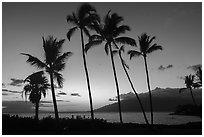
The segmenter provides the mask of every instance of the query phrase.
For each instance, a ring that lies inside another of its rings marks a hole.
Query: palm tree
[[[153,112],[152,99],[150,85],[148,71],[147,61],[146,58],[147,58],[147,54],[151,53],[157,50],[162,50],[162,46],[155,44],[157,43],[152,44],[153,40],[157,37],[154,36],[150,38],[150,36],[149,36],[145,33],[144,33],[139,37],[138,36],[139,40],[139,43],[140,51],[132,50],[128,51],[129,56],[130,54],[130,60],[133,57],[137,57],[142,55],[144,59],[145,65],[146,74],[149,93],[150,101],[151,118],[151,125],[153,125]]]
[[[123,123],[122,120],[121,107],[120,103],[119,88],[116,72],[113,56],[112,50],[112,46],[114,46],[114,48],[118,49],[117,43],[119,43],[131,45],[136,45],[136,43],[134,39],[127,37],[119,37],[119,35],[126,32],[126,31],[130,31],[130,27],[126,25],[123,25],[119,26],[119,23],[124,20],[123,19],[122,17],[115,13],[114,12],[111,16],[109,13],[110,13],[110,10],[106,16],[105,16],[103,24],[102,24],[99,22],[95,22],[94,24],[94,28],[97,33],[97,34],[90,36],[89,41],[90,42],[86,44],[85,51],[87,52],[90,48],[94,46],[99,45],[104,41],[106,42],[105,45],[105,51],[108,56],[108,51],[109,49],[111,59],[115,82],[117,94],[118,101],[119,113],[120,122]]]
[[[41,99],[41,95],[46,96],[46,92],[49,88],[50,84],[49,86],[48,81],[44,75],[43,76],[44,72],[42,71],[38,72],[37,72],[28,76],[28,77],[23,81],[27,83],[24,87],[23,91],[24,91],[26,97],[28,93],[29,95],[29,99],[34,105],[35,103],[35,119],[38,120],[39,104],[39,103]]]
[[[127,65],[122,57],[121,53],[124,52],[124,46],[121,46],[119,50],[113,50],[113,55],[117,54],[118,52],[120,60],[123,68],[130,84],[132,89],[136,96],[139,102],[141,109],[143,113],[144,118],[147,125],[149,125],[149,123],[146,116],[143,106],[138,94],[137,93],[132,82],[128,73],[127,69],[129,69],[129,66]]]
[[[196,81],[193,85],[193,88],[198,88],[202,87],[202,70],[200,66],[196,72],[195,77],[196,75]]]
[[[185,76],[185,82],[186,88],[181,88],[179,91],[179,93],[183,92],[184,90],[189,89],[190,91],[190,92],[194,105],[197,106],[195,99],[193,95],[192,88],[194,84],[194,80],[195,76],[190,74],[190,75]]]
[[[50,75],[50,79],[52,95],[54,107],[55,115],[56,120],[58,121],[59,119],[57,105],[55,94],[54,83],[54,79],[56,79],[59,86],[60,87],[64,86],[63,85],[63,79],[64,81],[62,74],[58,73],[63,70],[64,70],[65,66],[65,60],[69,58],[72,54],[71,52],[66,52],[62,54],[62,46],[65,40],[66,39],[64,39],[57,41],[57,38],[54,39],[52,36],[50,36],[45,40],[43,36],[43,40],[44,56],[45,57],[44,61],[39,60],[38,58],[26,53],[20,53],[23,55],[28,56],[28,58],[27,62],[31,64],[32,66],[36,66],[39,69],[43,69]]]
[[[71,23],[75,25],[73,28],[69,29],[68,34],[67,32],[67,37],[70,42],[70,39],[72,35],[73,35],[76,30],[76,29],[80,29],[81,38],[82,54],[83,61],[85,73],[86,74],[86,78],[88,89],[89,99],[90,101],[91,117],[93,121],[94,119],[93,105],[92,101],[91,88],[89,78],[88,70],[86,62],[86,56],[84,50],[85,46],[84,45],[84,39],[83,32],[88,36],[90,36],[89,31],[88,29],[93,27],[91,27],[93,23],[93,22],[99,19],[98,15],[96,13],[96,9],[90,5],[86,3],[85,3],[81,5],[77,13],[74,13],[73,11],[72,15],[68,15],[67,18],[67,23]]]

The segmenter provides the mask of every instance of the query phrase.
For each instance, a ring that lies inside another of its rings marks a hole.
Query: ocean
[[[169,115],[170,112],[154,112],[154,123],[157,124],[175,125],[180,124],[184,124],[190,122],[197,122],[202,121],[200,117],[192,116],[174,115]],[[126,123],[136,123],[143,124],[145,123],[144,118],[142,112],[125,112],[123,113],[122,114],[123,122]],[[117,112],[95,112],[95,118],[108,120],[106,121],[110,122],[119,122],[119,113]],[[91,117],[89,112],[67,113],[62,112],[64,113],[59,113],[59,117],[62,118],[67,118],[65,117],[73,118],[71,117],[77,118],[75,117],[89,118]],[[23,113],[15,114],[17,113],[13,113],[9,115],[17,115],[23,117],[34,117],[34,113]],[[47,117],[49,116],[54,117],[54,113],[39,113],[39,118]],[[150,114],[148,111],[146,114],[149,121],[150,123]]]

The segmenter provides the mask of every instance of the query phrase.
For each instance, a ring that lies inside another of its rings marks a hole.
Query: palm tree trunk
[[[122,55],[121,57],[121,53],[119,50],[119,56],[124,70],[128,79],[132,89],[134,92],[138,100],[143,113],[144,118],[147,125],[149,125],[149,123],[146,116],[143,106],[138,94],[137,93],[132,82],[128,73],[123,62]]]
[[[120,100],[119,87],[117,79],[116,71],[114,62],[112,50],[111,45],[110,43],[109,45],[111,57],[112,66],[114,74],[115,82],[117,91],[118,105],[119,109],[119,113],[120,123],[122,124],[123,123],[122,118],[121,107]]]
[[[190,91],[193,102],[196,107],[197,107],[197,105],[195,99],[193,95],[192,88],[190,86]]]
[[[55,95],[54,86],[53,79],[53,75],[51,72],[50,74],[51,87],[53,102],[54,106],[55,116],[56,121],[60,120],[59,119],[59,117],[58,112],[56,99]]]
[[[151,92],[149,79],[148,68],[146,58],[146,56],[144,56],[145,65],[146,73],[147,81],[149,93],[150,103],[151,119],[151,125],[153,125],[153,110],[152,101],[152,97]]]
[[[35,107],[35,118],[38,122],[39,118],[38,116],[39,108],[39,102],[36,102]]]
[[[86,63],[86,58],[84,48],[84,46],[83,33],[82,29],[80,29],[81,33],[81,38],[82,46],[82,50],[83,60],[84,66],[86,77],[88,89],[90,103],[91,115],[92,120],[94,120],[94,114],[93,107],[92,98],[90,84],[88,71]]]

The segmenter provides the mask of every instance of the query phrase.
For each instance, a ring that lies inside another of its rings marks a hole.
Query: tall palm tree
[[[189,89],[190,91],[190,92],[194,105],[197,106],[195,99],[193,95],[192,88],[194,84],[194,80],[195,76],[190,74],[190,75],[185,76],[185,82],[186,88],[181,88],[179,91],[179,93],[183,92],[184,90]]]
[[[49,86],[48,81],[44,75],[43,76],[44,72],[42,71],[38,72],[37,72],[28,76],[24,81],[26,83],[27,83],[24,87],[23,91],[24,91],[26,97],[28,93],[29,95],[29,99],[34,105],[35,103],[35,118],[36,120],[40,119],[38,117],[39,107],[39,103],[41,99],[41,95],[46,96],[46,92],[49,88],[50,84]]]
[[[44,61],[39,60],[38,58],[26,53],[20,53],[23,55],[28,56],[28,58],[27,62],[31,64],[33,66],[35,66],[40,69],[44,69],[50,76],[51,89],[52,93],[53,103],[54,105],[55,117],[58,122],[59,117],[58,112],[56,99],[55,94],[54,84],[54,80],[55,78],[58,84],[60,88],[61,87],[63,86],[63,79],[64,81],[62,74],[58,73],[63,70],[64,70],[65,66],[65,60],[69,58],[72,54],[71,52],[66,52],[62,54],[62,46],[65,40],[66,39],[64,39],[57,41],[57,38],[54,39],[52,36],[50,36],[45,40],[43,36],[43,41],[44,57],[45,57]]]
[[[67,37],[69,41],[71,37],[77,29],[80,29],[81,40],[82,52],[83,63],[86,76],[86,78],[88,89],[89,99],[90,101],[91,117],[93,121],[94,119],[93,105],[92,101],[91,88],[89,78],[88,70],[86,62],[86,56],[84,50],[85,46],[84,45],[84,37],[83,33],[85,33],[88,37],[90,36],[89,32],[89,28],[93,28],[91,27],[93,23],[93,22],[99,19],[98,15],[96,13],[96,9],[87,3],[85,3],[80,6],[78,11],[75,14],[73,11],[72,15],[68,15],[67,18],[67,23],[71,23],[76,26],[68,30]]]
[[[154,36],[150,38],[150,36],[149,36],[145,33],[142,34],[142,35],[138,37],[139,39],[139,45],[140,51],[132,50],[128,51],[129,56],[130,54],[130,60],[133,57],[143,56],[145,64],[146,76],[148,86],[150,101],[151,118],[151,125],[153,125],[153,111],[152,100],[150,84],[149,79],[148,70],[147,61],[146,57],[147,59],[147,54],[151,53],[158,50],[162,50],[162,46],[155,44],[157,43],[152,44],[153,40],[157,37]]]
[[[131,87],[136,96],[136,97],[139,102],[141,109],[143,113],[144,118],[147,125],[149,125],[149,123],[147,119],[146,114],[144,110],[144,108],[140,99],[139,96],[136,91],[129,75],[127,69],[129,69],[129,66],[127,65],[122,57],[122,52],[124,52],[124,46],[121,46],[119,50],[113,50],[113,55],[117,54],[118,52],[120,60],[123,68],[127,77]]]
[[[120,122],[123,123],[122,120],[121,107],[120,103],[119,88],[116,72],[115,65],[113,57],[112,48],[114,48],[118,49],[117,43],[119,43],[131,45],[136,45],[136,43],[134,39],[127,37],[120,37],[118,36],[128,31],[130,31],[130,27],[126,25],[123,25],[119,26],[119,23],[124,20],[123,19],[122,17],[115,13],[114,12],[111,16],[110,14],[110,10],[105,17],[103,23],[97,22],[94,23],[94,28],[97,33],[97,34],[90,36],[89,41],[90,42],[86,44],[85,50],[86,52],[92,47],[98,45],[105,41],[105,51],[108,56],[108,51],[109,49],[111,59],[115,82],[118,100],[119,114]],[[112,47],[113,46],[115,47]]]

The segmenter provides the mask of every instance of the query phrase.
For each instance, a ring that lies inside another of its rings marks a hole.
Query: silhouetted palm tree
[[[99,22],[95,22],[94,27],[97,34],[91,36],[89,40],[89,43],[86,44],[85,51],[87,52],[90,48],[94,46],[99,45],[104,41],[106,42],[105,47],[105,51],[108,56],[108,49],[110,52],[110,54],[114,76],[117,92],[118,102],[119,112],[120,122],[123,123],[122,120],[121,107],[120,102],[119,87],[117,79],[116,71],[114,62],[112,50],[112,46],[114,46],[114,48],[118,49],[117,43],[119,43],[131,45],[136,45],[136,43],[134,39],[127,37],[119,37],[119,35],[126,32],[126,31],[130,31],[130,30],[129,26],[125,25],[123,25],[119,26],[119,23],[124,20],[123,19],[122,17],[115,13],[114,12],[111,16],[110,14],[109,16],[110,10],[106,16],[105,16],[103,24],[102,24]]]
[[[194,84],[194,80],[195,76],[190,74],[190,75],[185,76],[185,82],[186,88],[182,88],[179,90],[179,94],[180,93],[188,89],[190,90],[190,92],[194,105],[197,106],[195,99],[193,95],[192,88]]]
[[[38,59],[38,58],[31,55],[30,54],[22,53],[21,54],[29,57],[27,61],[29,63],[34,66],[35,66],[40,69],[45,69],[45,71],[49,73],[50,77],[51,88],[53,101],[54,106],[55,116],[56,120],[58,121],[59,118],[58,113],[57,104],[55,95],[54,84],[54,79],[56,79],[59,86],[60,87],[64,86],[63,85],[63,78],[62,74],[58,73],[61,71],[65,68],[65,60],[69,58],[72,54],[71,52],[66,52],[62,54],[62,46],[65,40],[66,39],[64,39],[57,41],[57,38],[54,39],[52,36],[50,36],[45,40],[43,36],[43,42],[44,54],[45,59],[44,62]]]
[[[139,37],[138,36],[139,40],[139,43],[140,51],[132,50],[128,51],[129,56],[130,54],[130,60],[133,57],[143,56],[145,64],[145,66],[147,81],[148,86],[150,101],[151,117],[151,125],[153,125],[153,111],[152,100],[151,91],[148,72],[147,59],[146,61],[147,54],[151,53],[157,50],[162,50],[162,46],[155,44],[157,43],[152,44],[153,41],[156,37],[155,36],[151,38],[145,33],[143,34]]]
[[[98,15],[96,13],[96,9],[87,3],[83,3],[79,8],[78,12],[76,13],[73,12],[72,15],[68,15],[67,18],[67,22],[70,23],[74,24],[75,26],[68,31],[67,36],[67,37],[69,41],[71,37],[76,30],[77,29],[79,28],[80,29],[81,39],[82,53],[84,68],[86,76],[87,83],[89,96],[90,103],[91,115],[92,120],[94,120],[93,104],[92,101],[91,89],[90,84],[88,70],[86,62],[86,56],[84,50],[85,46],[84,45],[84,40],[83,31],[88,37],[90,36],[88,28],[92,28],[93,22],[99,19]]]
[[[23,91],[24,91],[26,97],[28,93],[29,95],[29,99],[34,105],[35,103],[35,119],[38,120],[39,104],[39,103],[41,99],[41,95],[46,96],[46,90],[48,90],[49,86],[48,81],[44,75],[43,71],[39,71],[41,72],[37,72],[28,76],[24,81],[26,83],[27,83],[24,87]]]
[[[129,69],[129,66],[127,65],[122,57],[121,53],[124,52],[124,46],[121,46],[119,50],[113,50],[113,54],[114,56],[117,52],[119,55],[119,57],[123,68],[130,84],[132,89],[136,96],[139,102],[141,109],[143,113],[144,118],[147,125],[149,125],[149,123],[146,116],[143,106],[138,94],[137,93],[132,82],[128,73],[127,69]]]
[[[196,75],[196,81],[193,85],[194,88],[198,88],[202,87],[202,70],[200,66],[196,72],[195,77]]]

